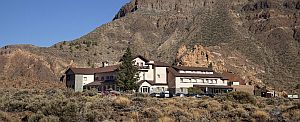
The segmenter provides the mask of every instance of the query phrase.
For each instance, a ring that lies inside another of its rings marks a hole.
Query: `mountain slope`
[[[22,49],[39,56],[46,57],[54,57],[58,58],[67,65],[61,65],[57,68],[63,69],[68,67],[71,61],[74,61],[73,65],[88,67],[97,66],[97,62],[108,61],[112,63],[118,61],[120,57],[128,46],[131,46],[136,54],[144,55],[145,57],[180,65],[207,66],[210,62],[218,72],[228,71],[233,72],[244,79],[248,82],[254,84],[266,84],[270,87],[274,87],[278,90],[286,89],[293,89],[295,84],[299,84],[300,76],[300,49],[299,45],[300,41],[300,2],[296,0],[255,0],[251,1],[245,0],[133,0],[125,6],[116,15],[113,21],[100,27],[78,39],[70,42],[61,42],[49,48],[44,49],[36,48]],[[54,72],[52,76],[59,78],[62,72]]]

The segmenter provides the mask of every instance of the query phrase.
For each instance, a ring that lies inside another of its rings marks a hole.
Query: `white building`
[[[225,93],[233,90],[232,89],[229,85],[228,87],[227,79],[225,78],[221,75],[215,72],[210,68],[200,67],[194,67],[178,66],[168,67],[168,75],[169,79],[168,80],[169,86],[169,90],[173,93],[188,93],[188,88],[195,87],[199,88],[200,89],[205,93]]]
[[[158,93],[169,90],[172,93],[188,93],[188,88],[192,87],[196,87],[207,93],[225,93],[233,89],[229,86],[228,87],[227,79],[221,75],[215,72],[211,68],[195,67],[173,66],[166,63],[157,61],[152,61],[145,58],[141,56],[137,56],[134,60],[135,64],[139,69],[139,81],[136,83],[140,86],[138,92],[145,93]],[[114,90],[119,90],[116,84],[116,80],[117,72],[119,65],[107,66],[109,65],[104,65],[100,68],[71,68],[66,72],[67,78],[67,86],[75,89],[75,91],[81,91],[85,88],[86,89],[95,88],[99,91],[105,91],[109,89]]]

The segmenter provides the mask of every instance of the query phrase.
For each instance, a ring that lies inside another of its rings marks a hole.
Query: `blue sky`
[[[15,44],[31,44],[44,47],[49,46],[61,41],[67,41],[75,39],[80,37],[86,34],[94,29],[99,26],[103,24],[111,21],[115,15],[123,5],[130,1],[128,0],[0,0],[0,48],[6,45]]]

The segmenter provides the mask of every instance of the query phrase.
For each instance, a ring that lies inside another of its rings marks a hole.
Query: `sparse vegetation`
[[[266,121],[270,120],[275,121],[299,121],[300,102],[281,98],[276,99],[282,99],[278,108],[272,105],[267,106],[264,108],[259,108],[256,104],[248,103],[243,104],[232,101],[229,95],[219,96],[215,98],[177,98],[163,99],[144,96],[130,95],[113,96],[109,97],[98,94],[92,90],[83,92],[74,92],[68,89],[52,89],[44,91],[40,90],[19,90],[15,89],[11,90],[1,90],[0,103],[0,121],[7,122],[25,120],[23,121],[35,122],[39,121],[44,122],[75,122],[79,121],[83,122],[100,121],[156,121],[164,122],[183,121],[250,121],[254,120],[259,121]],[[259,102],[266,103],[269,99],[261,98],[257,98]],[[225,96],[227,100],[224,100],[220,98]]]

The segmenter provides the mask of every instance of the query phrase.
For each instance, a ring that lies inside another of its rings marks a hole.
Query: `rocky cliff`
[[[46,68],[49,72],[45,72],[51,80],[58,79],[64,69],[68,67],[71,61],[74,61],[73,65],[85,67],[95,67],[99,63],[103,61],[116,62],[120,57],[128,46],[131,46],[136,54],[144,55],[145,57],[180,65],[205,66],[212,63],[215,69],[220,72],[227,71],[233,72],[250,83],[257,84],[266,84],[270,87],[274,87],[278,90],[289,89],[294,89],[294,84],[299,84],[300,76],[300,27],[300,1],[294,0],[191,0],[132,0],[131,2],[122,7],[113,20],[113,21],[100,27],[76,40],[67,42],[62,42],[54,45],[48,48],[21,48],[24,50],[48,60],[44,60],[45,62],[52,62],[56,69],[61,69],[56,71]],[[58,58],[59,62],[51,61],[53,57]],[[49,65],[43,65],[40,67],[49,67]],[[28,65],[27,61],[22,65]],[[283,86],[278,84],[287,84]]]

